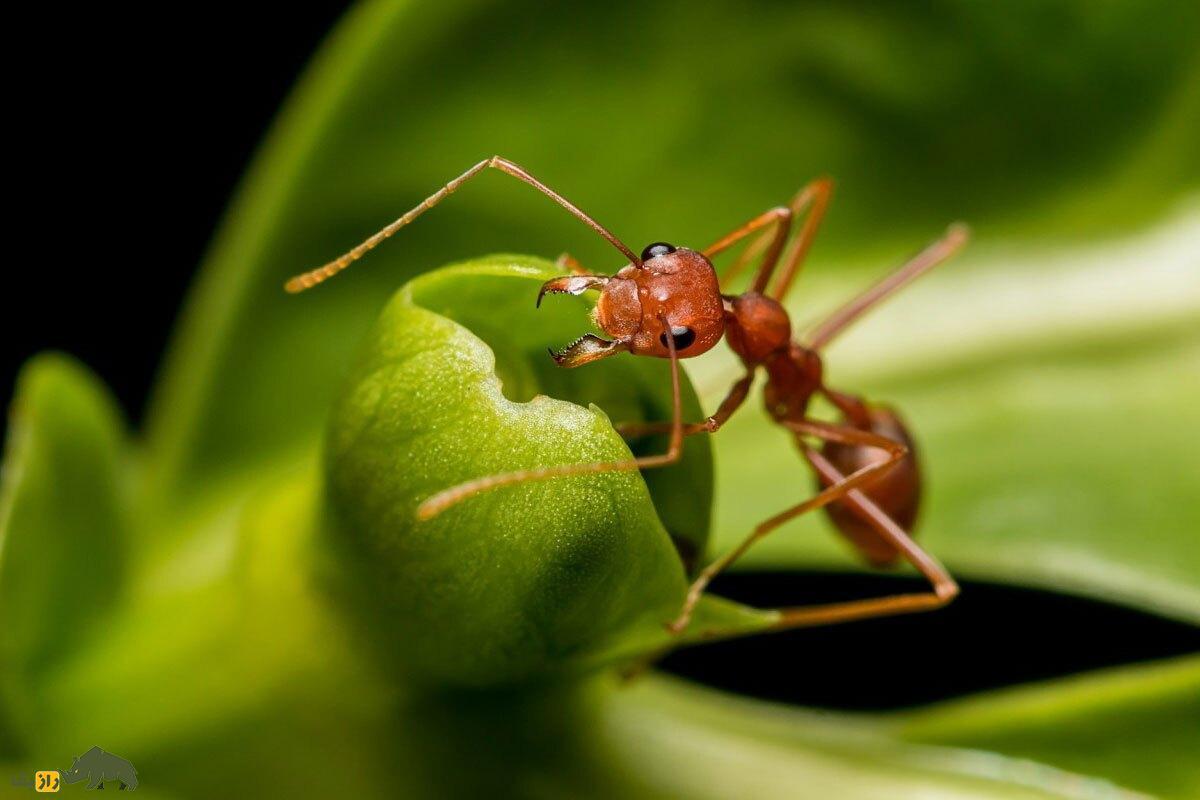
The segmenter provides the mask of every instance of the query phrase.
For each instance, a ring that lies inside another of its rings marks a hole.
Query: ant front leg
[[[673,410],[670,441],[666,452],[658,455],[638,457],[620,461],[573,464],[521,470],[483,477],[448,488],[428,498],[418,506],[416,514],[419,520],[428,520],[460,502],[481,493],[506,486],[555,478],[620,471],[629,471],[666,466],[679,461],[683,448],[683,428],[679,361],[673,337],[666,337],[671,369],[672,395]],[[660,318],[666,327],[666,318]]]
[[[792,209],[785,206],[778,206],[763,213],[736,229],[702,251],[705,257],[711,259],[745,238],[769,226],[775,225],[774,231],[764,235],[763,239],[771,242],[755,279],[752,291],[761,292],[772,272],[779,258],[788,235],[793,215]],[[722,280],[723,288],[728,285],[731,276],[736,274],[749,258],[742,257]]]
[[[719,406],[717,411],[704,422],[683,424],[683,435],[688,436],[700,433],[716,433],[743,404],[753,384],[754,374],[752,370],[736,382],[731,388]],[[613,427],[625,438],[631,438],[664,433],[670,431],[673,423],[665,422],[633,422],[631,423],[619,423]]]
[[[775,259],[765,259],[751,289],[757,292],[764,292],[777,262],[782,265],[781,274],[772,293],[774,298],[781,301],[788,291],[814,240],[832,195],[833,181],[827,177],[821,177],[810,182],[798,191],[788,206],[794,220],[805,214],[804,223],[782,260],[778,260],[778,252]],[[727,287],[752,259],[763,251],[772,240],[770,234],[764,234],[748,246],[722,278],[723,287]]]
[[[777,300],[782,302],[789,290],[812,245],[824,216],[833,192],[833,181],[826,176],[812,181],[797,193],[790,206],[796,216],[807,210],[804,224],[788,251],[782,263],[782,270],[771,294]]]
[[[790,520],[840,499],[877,478],[906,455],[909,449],[904,445],[882,436],[848,426],[836,425],[810,420],[782,423],[799,437],[806,435],[833,442],[879,448],[889,454],[886,459],[870,464],[847,476],[843,476],[814,496],[762,522],[736,547],[706,567],[691,585],[679,616],[666,626],[670,632],[678,634],[687,628],[695,608],[707,587],[718,574],[735,562],[757,542]]]

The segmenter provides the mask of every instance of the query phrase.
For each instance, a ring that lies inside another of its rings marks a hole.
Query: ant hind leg
[[[782,423],[798,436],[811,436],[827,441],[878,448],[888,453],[886,458],[863,467],[850,475],[842,476],[814,496],[762,522],[737,546],[707,566],[693,582],[678,616],[667,625],[668,630],[677,634],[686,629],[698,602],[712,580],[721,572],[735,562],[756,543],[790,520],[843,498],[851,491],[861,487],[880,477],[908,453],[907,446],[877,434],[851,427],[809,420]]]
[[[945,606],[959,594],[958,584],[939,562],[916,543],[910,535],[860,490],[851,490],[841,502],[876,531],[882,539],[896,548],[930,583],[931,591],[900,594],[845,602],[780,609],[780,620],[774,626],[775,630],[832,624],[892,615],[932,610]],[[835,482],[845,477],[818,451],[806,447],[804,456],[823,481]]]
[[[839,501],[872,527],[881,539],[895,547],[930,583],[930,591],[897,594],[881,597],[834,603],[810,605],[777,609],[779,617],[771,629],[776,631],[802,627],[810,627],[934,610],[950,603],[960,592],[959,586],[939,561],[918,545],[909,534],[859,489],[852,489]],[[834,485],[846,477],[817,450],[805,447],[804,456],[823,482]],[[723,631],[704,631],[708,637],[721,638]]]
[[[819,351],[835,337],[865,313],[917,278],[950,258],[962,249],[969,237],[969,229],[963,223],[955,223],[948,228],[945,234],[889,275],[836,310],[814,328],[807,338],[807,347]]]

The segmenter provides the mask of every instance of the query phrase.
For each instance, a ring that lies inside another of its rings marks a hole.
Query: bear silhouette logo
[[[106,782],[117,782],[119,790],[135,790],[138,785],[137,773],[131,762],[114,754],[105,751],[98,747],[93,747],[83,754],[77,757],[70,768],[61,771],[61,782],[72,784],[87,780],[86,789],[103,789]]]

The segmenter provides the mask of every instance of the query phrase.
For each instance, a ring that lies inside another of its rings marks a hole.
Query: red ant
[[[588,333],[552,356],[559,367],[577,367],[621,352],[670,359],[673,405],[672,422],[616,426],[625,437],[670,432],[666,453],[614,462],[561,465],[486,476],[442,491],[420,504],[417,517],[427,520],[470,496],[503,486],[557,477],[666,466],[679,460],[685,435],[716,432],[744,402],[760,366],[766,372],[765,405],[770,418],[790,432],[823,487],[818,494],[760,523],[741,544],[706,567],[693,582],[678,617],[666,627],[675,634],[683,631],[709,582],[767,534],[804,513],[824,507],[837,528],[873,566],[886,566],[903,556],[931,582],[932,591],[778,610],[777,629],[824,624],[937,608],[955,598],[959,587],[945,569],[909,536],[919,501],[920,477],[907,428],[895,412],[825,385],[820,351],[844,329],[891,294],[959,251],[969,237],[966,227],[958,223],[896,271],[831,314],[801,342],[793,339],[790,319],[782,304],[810,247],[830,201],[832,182],[818,178],[799,191],[789,205],[769,209],[700,252],[656,241],[637,254],[580,209],[513,162],[497,156],[478,163],[405,214],[333,262],[288,281],[286,290],[297,293],[333,276],[487,168],[495,168],[536,188],[609,241],[629,262],[613,276],[590,274],[568,255],[558,261],[573,274],[547,281],[538,293],[538,306],[547,293],[577,294],[599,289],[593,319],[611,340]],[[746,371],[733,385],[715,413],[700,423],[682,422],[678,359],[695,357],[714,347],[724,335]],[[724,295],[711,259],[751,235],[762,231],[723,278],[726,285],[755,255],[766,250],[747,292]],[[835,425],[808,417],[809,402],[820,394],[838,410],[842,419]],[[804,224],[785,252],[792,221],[804,214]],[[822,441],[820,450],[809,445],[808,438]]]

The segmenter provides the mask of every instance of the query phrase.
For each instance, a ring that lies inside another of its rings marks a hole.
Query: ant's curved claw
[[[544,283],[540,289],[537,297],[536,306],[539,307],[544,296],[549,293],[564,293],[574,295],[578,295],[589,289],[602,288],[610,280],[608,276],[590,275],[571,275],[553,279]]]
[[[629,349],[629,343],[623,340],[613,341],[606,340],[593,334],[586,334],[560,351],[549,350],[550,355],[559,366],[567,368],[577,367]]]

